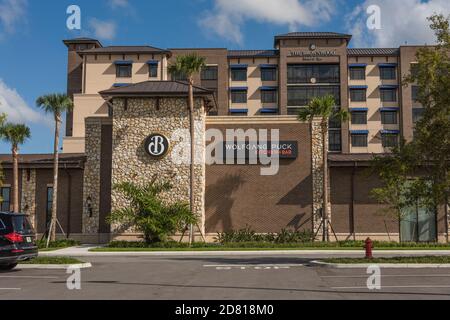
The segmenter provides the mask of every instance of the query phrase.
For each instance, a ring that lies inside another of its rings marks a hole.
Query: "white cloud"
[[[103,21],[95,18],[91,18],[89,22],[90,27],[92,28],[96,38],[107,40],[111,40],[115,38],[116,34],[116,26],[115,22],[109,21]]]
[[[28,4],[27,0],[0,0],[0,38],[6,34],[10,34],[15,32],[16,27],[18,23],[24,21],[26,13],[26,9]]]
[[[208,32],[218,35],[230,41],[240,44],[243,42],[243,35],[241,31],[241,27],[247,20],[251,20],[279,25],[287,25],[291,31],[296,31],[302,26],[313,26],[320,22],[325,22],[330,20],[332,15],[335,10],[335,0],[257,0],[215,0],[214,10],[206,12],[198,24]]]
[[[450,14],[450,0],[430,0],[426,1],[416,0],[367,0],[362,4],[355,8],[353,12],[348,15],[348,28],[354,37],[353,44],[359,47],[367,46],[370,47],[396,47],[405,44],[405,40],[408,44],[431,44],[435,42],[435,37],[433,32],[429,27],[430,22],[426,19],[434,13],[442,13],[446,15]],[[371,5],[378,5],[381,10],[381,30],[368,30],[366,23],[368,16],[366,12],[366,8]]]
[[[124,8],[128,6],[129,5],[128,0],[110,0],[110,4],[112,8]]]
[[[42,123],[50,127],[53,123],[49,116],[46,116],[38,112],[38,110],[30,107],[18,93],[15,89],[9,88],[4,81],[0,78],[0,113],[6,113],[8,121],[16,123]]]

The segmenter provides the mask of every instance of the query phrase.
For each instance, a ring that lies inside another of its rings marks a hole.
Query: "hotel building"
[[[67,92],[74,100],[74,109],[67,117],[61,167],[67,175],[61,175],[63,191],[59,211],[61,223],[74,236],[86,241],[106,241],[112,238],[136,236],[113,228],[106,223],[105,218],[122,201],[112,188],[115,183],[130,179],[145,182],[147,178],[140,178],[141,174],[151,175],[166,170],[162,176],[172,177],[174,169],[184,182],[180,182],[180,199],[188,199],[187,168],[168,169],[178,167],[168,160],[152,161],[146,158],[141,142],[153,132],[164,132],[169,136],[174,127],[188,128],[186,109],[180,106],[186,103],[187,88],[183,75],[171,76],[167,67],[180,55],[196,53],[206,59],[206,66],[195,79],[196,116],[206,129],[213,128],[224,131],[229,128],[280,129],[280,140],[295,142],[298,148],[296,157],[280,160],[280,172],[274,177],[264,177],[259,174],[259,165],[201,165],[196,168],[199,181],[195,191],[201,231],[210,236],[225,230],[244,228],[247,224],[258,232],[277,232],[284,228],[315,231],[320,220],[321,200],[320,148],[309,125],[298,121],[295,115],[314,97],[330,94],[335,97],[336,107],[350,112],[351,120],[342,124],[332,119],[329,127],[330,203],[333,228],[339,239],[362,239],[368,236],[376,239],[434,241],[446,239],[449,219],[440,210],[433,212],[416,208],[409,213],[404,221],[380,213],[383,208],[370,195],[370,191],[380,183],[375,176],[368,177],[366,172],[373,154],[387,153],[402,139],[413,139],[414,123],[421,117],[422,107],[415,101],[416,87],[402,85],[402,79],[414,69],[416,51],[421,46],[402,46],[398,48],[350,48],[351,35],[328,32],[295,32],[275,36],[273,50],[229,50],[225,48],[177,48],[161,49],[151,46],[104,46],[96,39],[82,38],[63,41],[68,49],[68,75]],[[37,232],[45,232],[52,190],[48,163],[51,156],[22,156],[21,169],[22,208],[36,218]],[[8,156],[2,156],[6,170],[6,180],[10,179]],[[8,184],[1,189],[8,200]],[[39,186],[48,186],[45,194]],[[2,207],[8,206],[4,199]]]

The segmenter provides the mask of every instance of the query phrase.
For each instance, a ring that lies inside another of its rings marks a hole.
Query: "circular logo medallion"
[[[156,158],[162,158],[168,153],[170,145],[169,140],[165,136],[161,134],[155,133],[156,134],[152,134],[146,139],[145,144],[145,150],[151,157]]]
[[[310,44],[310,49],[311,51],[315,51],[316,49],[316,45],[314,44]]]

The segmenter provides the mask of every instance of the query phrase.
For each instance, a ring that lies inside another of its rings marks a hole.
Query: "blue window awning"
[[[277,69],[278,67],[278,65],[274,64],[261,64],[260,67],[262,69]]]
[[[159,61],[157,60],[151,60],[147,61],[147,64],[150,65],[158,65],[159,63]]]
[[[379,63],[378,66],[380,68],[388,68],[397,67],[397,63]]]
[[[391,134],[395,135],[400,134],[400,131],[398,130],[381,130],[381,134]]]
[[[379,88],[381,90],[386,90],[397,89],[398,87],[398,85],[380,85]]]
[[[229,68],[234,69],[247,69],[248,67],[248,65],[246,64],[234,64],[229,66],[231,67]]]
[[[350,108],[350,112],[367,112],[368,110],[368,108],[364,108],[362,107],[360,108]]]
[[[248,113],[248,109],[231,109],[229,110],[231,114],[237,114]]]
[[[352,63],[354,64],[349,64],[350,69],[351,68],[361,67],[365,67],[368,65],[364,63]]]
[[[278,87],[274,86],[261,86],[260,89],[262,91],[274,91],[278,90]]]
[[[368,135],[369,133],[369,131],[367,130],[351,130],[350,133],[354,135]]]
[[[278,108],[262,108],[261,110],[260,108],[260,113],[265,114],[269,114],[278,113]]]
[[[133,61],[131,60],[117,60],[119,61],[115,61],[114,64],[117,65],[132,65],[133,63]]]
[[[366,85],[352,85],[354,86],[349,86],[350,91],[351,90],[360,89],[366,89],[369,87]]]
[[[399,111],[399,108],[397,107],[381,107],[380,110],[380,112],[395,112]]]
[[[113,87],[123,87],[131,85],[131,83],[115,83],[114,82]]]
[[[248,91],[248,87],[232,87],[231,86],[230,91]]]

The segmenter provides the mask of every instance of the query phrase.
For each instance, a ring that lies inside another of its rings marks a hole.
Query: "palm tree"
[[[58,152],[60,129],[62,121],[62,113],[73,110],[73,103],[69,96],[62,94],[51,94],[49,95],[41,96],[36,101],[36,105],[47,113],[52,113],[55,121],[54,142],[54,168],[53,189],[52,210],[50,227],[48,240],[55,241],[56,239],[57,204],[58,190],[58,177],[59,157]]]
[[[335,98],[331,95],[313,98],[307,107],[300,110],[297,118],[301,121],[309,121],[311,124],[311,131],[312,129],[312,120],[317,117],[321,118],[322,140],[323,170],[323,196],[322,211],[323,241],[329,241],[328,223],[329,219],[328,204],[329,200],[328,193],[328,146],[327,141],[328,131],[328,127],[330,119],[334,119],[342,121],[347,121],[349,116],[349,112],[336,108]]]
[[[0,135],[4,141],[10,143],[12,152],[13,164],[13,212],[18,213],[19,211],[19,180],[18,157],[19,146],[26,142],[25,141],[31,137],[30,128],[23,124],[19,124],[7,123],[0,127]]]
[[[206,59],[194,53],[182,56],[178,56],[173,64],[169,66],[168,71],[173,76],[185,76],[188,82],[188,102],[189,106],[190,128],[191,151],[190,168],[190,208],[191,212],[195,212],[194,207],[194,196],[195,182],[194,178],[195,158],[195,142],[194,133],[195,129],[194,116],[194,98],[193,93],[194,75],[199,73],[205,65]],[[191,223],[190,228],[190,232],[189,243],[192,243],[193,239],[193,227]]]

